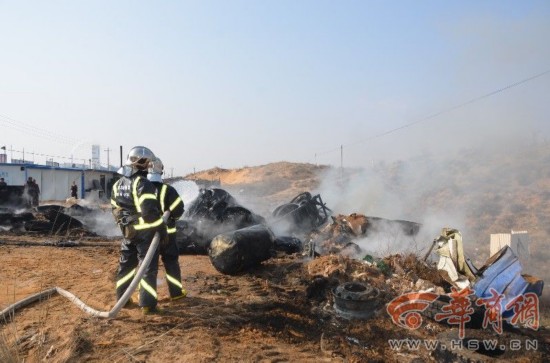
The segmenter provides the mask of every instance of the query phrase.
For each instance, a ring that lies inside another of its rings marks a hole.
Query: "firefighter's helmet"
[[[154,157],[150,164],[149,165],[147,178],[151,181],[154,182],[162,182],[162,176],[164,168],[163,164],[160,158]]]
[[[150,163],[155,157],[152,151],[146,147],[142,146],[136,146],[129,151],[125,165],[132,167],[135,171],[140,170],[147,170]]]

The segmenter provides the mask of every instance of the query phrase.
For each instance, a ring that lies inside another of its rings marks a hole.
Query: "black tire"
[[[275,209],[272,213],[274,217],[282,217],[287,215],[293,212],[299,208],[298,204],[291,203],[287,203],[280,206]]]
[[[312,197],[311,193],[307,192],[303,192],[295,197],[290,201],[290,203],[294,203],[300,205],[304,203],[309,202],[312,198]]]
[[[250,226],[254,224],[252,220],[252,213],[247,209],[243,207],[229,207],[224,210],[222,216],[222,222],[235,225],[236,229],[238,229]]]
[[[54,231],[54,225],[53,223],[49,221],[38,220],[35,220],[31,221],[25,222],[24,227],[26,231],[41,232],[46,233],[50,233]]]

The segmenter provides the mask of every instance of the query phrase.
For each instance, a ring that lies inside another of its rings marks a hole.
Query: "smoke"
[[[64,213],[68,214],[83,223],[88,230],[100,236],[109,237],[118,237],[122,236],[121,231],[114,219],[110,208],[107,210],[100,208],[98,203],[94,200],[80,199],[77,203],[73,203],[78,207],[64,208]]]
[[[476,186],[464,184],[455,174],[464,169],[468,170],[468,165],[464,160],[444,159],[425,153],[423,155],[403,161],[373,163],[363,168],[345,169],[343,175],[341,169],[329,168],[320,176],[321,182],[316,193],[320,193],[323,199],[335,214],[347,214],[356,213],[392,220],[404,220],[421,224],[420,230],[413,236],[403,233],[399,226],[393,223],[378,222],[375,231],[370,232],[367,237],[358,241],[358,245],[369,254],[382,255],[411,252],[423,255],[430,247],[434,238],[439,236],[442,228],[447,227],[455,228],[468,235],[469,231],[467,221],[468,205],[456,202],[467,190]]]
[[[320,194],[324,202],[333,210],[334,214],[349,214],[355,212],[368,215],[374,215],[386,218],[394,218],[391,216],[402,216],[402,206],[397,195],[386,187],[381,177],[365,169],[357,170],[348,173],[342,178],[339,169],[330,168],[321,175],[321,184],[314,194]]]
[[[83,217],[79,218],[91,231],[99,235],[109,237],[118,237],[122,236],[121,230],[116,223],[111,212],[112,211],[94,210],[94,213],[92,213]]]
[[[280,219],[270,219],[268,223],[269,227],[273,232],[275,236],[285,236],[289,235],[294,227],[294,224],[287,219],[283,218],[278,218]]]
[[[199,186],[193,181],[182,180],[174,182],[170,186],[174,187],[182,199],[185,205],[190,204],[199,194]]]

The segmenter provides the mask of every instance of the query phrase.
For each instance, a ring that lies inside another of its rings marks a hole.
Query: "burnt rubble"
[[[233,196],[223,189],[200,189],[198,197],[190,204],[182,219],[176,221],[176,241],[180,254],[208,254],[213,264],[220,272],[230,274],[241,272],[279,254],[293,254],[298,253],[310,257],[333,254],[361,258],[366,254],[356,242],[360,239],[389,230],[404,236],[412,236],[419,232],[420,224],[401,220],[396,221],[354,213],[347,215],[331,216],[331,209],[327,207],[320,196],[305,192],[299,194],[288,202],[278,206],[267,220],[239,204]],[[251,254],[253,248],[258,250]]]
[[[180,254],[208,254],[211,241],[217,236],[256,225],[267,226],[275,235],[271,248],[273,252],[294,253],[302,252],[307,255],[340,254],[350,256],[359,255],[364,251],[354,242],[359,239],[391,229],[404,236],[413,236],[418,233],[421,224],[400,220],[389,220],[378,217],[369,217],[355,213],[344,215],[331,216],[331,209],[326,206],[320,195],[313,195],[308,192],[300,193],[289,202],[278,206],[267,220],[239,204],[233,196],[223,189],[215,188],[211,189],[201,189],[199,195],[189,206],[182,219],[176,222],[176,240]]]
[[[421,226],[419,223],[400,220],[391,220],[378,217],[371,217],[356,213],[344,215],[331,216],[331,223],[325,224],[322,228],[311,231],[306,237],[307,243],[307,248],[311,251],[311,255],[341,254],[349,256],[361,257],[362,249],[357,245],[356,241],[384,233],[395,237],[402,236],[408,237],[415,236],[418,232]]]
[[[209,233],[217,233],[223,228],[234,228],[220,232],[202,247],[208,252],[211,262],[218,271],[225,274],[240,273],[259,265],[279,252],[302,255],[310,259],[306,264],[311,280],[306,292],[309,299],[320,304],[331,303],[336,315],[346,319],[367,319],[380,313],[387,306],[403,295],[418,296],[417,292],[427,293],[432,298],[421,313],[425,318],[433,319],[447,310],[460,286],[449,275],[448,271],[441,272],[434,263],[429,263],[414,255],[392,255],[385,258],[375,258],[365,253],[358,243],[383,233],[393,236],[415,237],[422,226],[417,222],[401,220],[392,220],[355,213],[331,216],[320,196],[303,192],[288,202],[276,208],[268,220],[258,219],[243,219],[251,223],[258,222],[250,226],[232,225],[223,218],[224,210],[235,207],[243,208],[227,193],[217,190],[210,192],[202,191],[203,198],[191,208],[195,228],[205,221],[219,226]],[[486,309],[478,302],[488,298],[490,291],[498,291],[508,303],[519,294],[532,293],[539,297],[542,293],[543,281],[523,274],[519,263],[511,251],[506,248],[479,269],[472,266],[469,276],[472,291],[468,298],[472,306],[471,321],[465,326],[469,329],[480,329]],[[443,242],[459,240],[459,231],[445,228]],[[509,329],[516,329],[509,320],[510,312],[504,308],[502,318]],[[462,261],[462,265],[469,266],[464,259],[449,254],[449,261]],[[186,232],[191,239],[198,229],[188,228]],[[439,244],[434,253],[446,253]],[[438,323],[452,327],[449,322],[439,319]],[[455,246],[450,251],[462,251],[461,247]],[[254,216],[253,212],[247,211],[246,215]],[[190,223],[186,219],[180,223]],[[272,231],[281,232],[274,235]]]
[[[220,234],[237,230],[259,224],[265,224],[265,219],[240,205],[233,196],[223,189],[214,188],[212,189],[201,189],[197,198],[188,206],[183,218],[176,222],[176,241],[180,254],[206,254],[213,238]]]
[[[73,206],[66,208],[60,205],[44,205],[33,208],[18,209],[10,205],[10,207],[2,207],[0,210],[0,228],[6,231],[21,232],[36,232],[51,235],[66,235],[72,233],[88,236],[95,236],[96,234],[90,231],[90,226],[82,222],[93,215],[96,211],[89,208],[78,206]]]

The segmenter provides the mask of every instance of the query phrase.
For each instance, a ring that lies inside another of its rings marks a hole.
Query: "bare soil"
[[[342,319],[334,312],[331,288],[347,281],[361,281],[370,283],[381,291],[381,302],[387,302],[399,293],[413,289],[413,281],[406,275],[424,273],[407,268],[407,262],[400,261],[405,270],[403,275],[387,278],[377,268],[340,256],[327,256],[311,260],[298,255],[282,255],[265,262],[257,268],[237,276],[222,275],[214,269],[207,256],[180,256],[184,287],[190,292],[187,298],[174,302],[169,301],[161,264],[158,281],[159,305],[165,312],[161,316],[143,316],[138,308],[124,309],[116,319],[108,320],[88,316],[65,298],[58,295],[18,311],[11,322],[2,322],[0,336],[15,361],[36,362],[42,361],[61,362],[212,362],[274,362],[295,361],[300,362],[441,361],[441,356],[426,349],[414,350],[392,350],[388,344],[388,339],[435,339],[440,333],[457,331],[426,319],[421,329],[410,331],[394,325],[382,305],[376,315],[367,321]],[[116,240],[111,247],[80,247],[66,248],[31,245],[52,239],[47,237],[3,233],[0,246],[0,309],[31,294],[55,286],[69,290],[93,308],[109,311],[115,303],[114,276],[118,263],[118,249]],[[535,336],[540,341],[538,351],[506,352],[506,356],[498,356],[499,361],[547,361],[549,336],[545,330],[526,334],[514,333],[520,340]],[[473,352],[481,361],[496,359]],[[491,333],[475,330],[475,334],[492,337]],[[30,243],[26,246],[9,245],[17,241]]]

